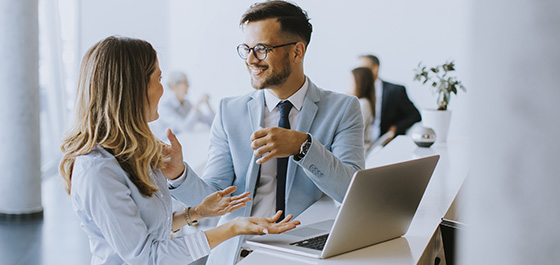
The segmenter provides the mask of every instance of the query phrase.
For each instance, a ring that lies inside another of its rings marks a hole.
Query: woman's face
[[[159,119],[158,108],[158,104],[161,97],[163,93],[163,87],[161,83],[161,79],[162,73],[159,67],[159,63],[156,59],[155,69],[150,78],[147,91],[148,101],[147,107],[148,107],[147,116],[149,122]]]
[[[354,95],[356,95],[356,82],[355,77],[353,73],[350,73],[348,80],[348,87],[347,94]]]

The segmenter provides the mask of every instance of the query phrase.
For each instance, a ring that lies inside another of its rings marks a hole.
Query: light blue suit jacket
[[[325,194],[340,202],[342,201],[354,172],[364,168],[365,163],[363,139],[363,124],[359,101],[355,97],[320,89],[310,82],[300,115],[296,130],[312,135],[312,143],[305,157],[299,161],[289,158],[286,180],[286,214],[297,216]],[[265,103],[264,90],[257,90],[242,96],[222,99],[216,118],[212,124],[208,161],[202,178],[199,178],[189,167],[185,181],[171,192],[174,197],[189,205],[199,204],[206,195],[233,185],[237,186],[236,195],[248,191],[254,194],[260,166],[255,163],[250,137],[263,123]],[[237,259],[240,245],[244,237],[237,237],[226,241],[212,251],[208,264],[234,264]],[[221,224],[240,216],[250,216],[253,204],[249,202],[246,207],[222,217],[219,223]]]

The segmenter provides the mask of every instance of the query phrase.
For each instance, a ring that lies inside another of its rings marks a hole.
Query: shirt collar
[[[300,89],[286,100],[290,101],[295,109],[299,112],[302,108],[305,96],[308,89],[309,83],[307,78],[306,76],[304,84],[300,88]],[[284,101],[276,97],[269,89],[265,89],[264,91],[265,101],[266,106],[270,112],[277,106],[279,102]]]
[[[377,78],[374,82],[374,87],[376,91],[376,97],[380,97],[382,95],[383,91],[383,81],[381,79]]]

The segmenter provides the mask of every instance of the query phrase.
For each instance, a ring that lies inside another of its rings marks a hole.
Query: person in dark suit
[[[394,136],[405,134],[408,129],[415,123],[421,121],[421,116],[418,110],[410,100],[407,95],[405,86],[390,83],[382,80],[378,77],[379,65],[380,67],[379,59],[373,55],[364,55],[359,57],[360,61],[360,66],[370,68],[374,76],[374,83],[376,99],[375,113],[381,114],[376,116],[371,131],[374,140],[389,132],[387,140],[384,144],[388,143]]]

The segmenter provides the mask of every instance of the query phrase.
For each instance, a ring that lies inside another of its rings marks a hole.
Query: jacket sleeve
[[[397,135],[405,134],[408,129],[415,123],[421,121],[421,116],[418,110],[410,100],[407,94],[405,86],[397,86],[398,90],[399,88],[398,99],[400,112],[402,113],[403,117],[395,124],[397,128]]]
[[[306,155],[300,161],[296,161],[304,170],[306,174],[323,192],[337,201],[342,202],[354,172],[363,169],[365,166],[364,142],[363,138],[364,126],[360,109],[360,105],[357,98],[353,97],[348,100],[343,112],[343,116],[338,125],[332,143],[330,152],[317,139],[313,138],[312,143]]]
[[[87,169],[75,171],[74,179],[79,181],[74,181],[72,191],[72,197],[74,208],[78,215],[83,217],[85,230],[98,231],[103,238],[117,255],[128,264],[154,264],[187,263],[209,254],[210,250],[207,239],[203,232],[192,234],[182,237],[158,236],[150,231],[140,216],[140,210],[130,194],[138,191],[131,187],[124,179],[126,175],[118,165],[100,166],[94,165]],[[161,208],[153,209],[154,214],[163,214],[162,218],[168,218],[167,214],[172,215]],[[170,231],[171,222],[163,222],[167,226],[163,229]],[[153,194],[157,197],[163,195]]]
[[[170,190],[172,195],[180,201],[188,205],[197,205],[207,196],[212,193],[228,187],[232,185],[234,176],[233,165],[227,137],[223,125],[222,117],[221,113],[223,109],[221,101],[218,115],[217,115],[211,129],[210,143],[208,153],[209,158],[205,167],[204,179],[200,177],[187,165],[186,177],[183,183],[177,187]]]

